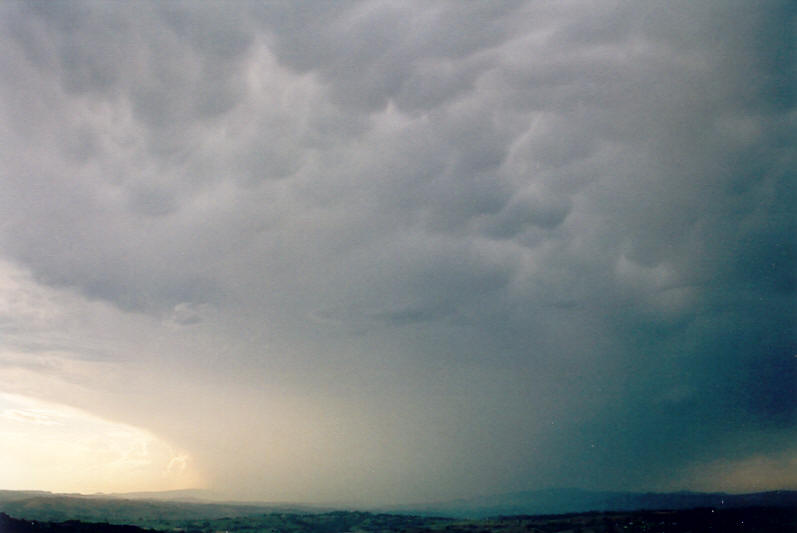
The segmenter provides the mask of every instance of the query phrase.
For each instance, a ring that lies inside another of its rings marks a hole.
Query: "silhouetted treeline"
[[[143,529],[135,526],[127,525],[118,525],[103,523],[90,523],[73,520],[62,522],[43,522],[17,519],[9,516],[4,513],[0,513],[0,533],[156,533],[155,530]]]

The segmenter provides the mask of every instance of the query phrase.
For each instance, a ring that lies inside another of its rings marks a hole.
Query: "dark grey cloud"
[[[2,6],[2,166],[0,243],[4,259],[28,271],[41,286],[108,304],[151,335],[139,354],[126,359],[108,347],[108,360],[140,359],[197,384],[213,375],[217,387],[202,402],[217,424],[200,422],[193,405],[172,398],[170,410],[149,415],[115,399],[112,413],[195,446],[218,485],[237,495],[280,497],[274,483],[246,473],[274,468],[287,493],[330,499],[345,478],[350,499],[433,497],[556,485],[614,488],[684,488],[703,464],[742,464],[752,457],[792,455],[796,411],[795,262],[794,13],[783,3],[486,3],[284,2],[223,4],[7,4]],[[304,442],[286,462],[257,455],[277,439],[243,412],[228,419],[218,413],[236,408],[225,395],[267,412],[274,404],[305,418],[292,426],[275,415],[271,424],[290,442]],[[255,444],[232,459],[221,440],[246,439]],[[287,408],[273,389],[303,406]],[[26,325],[13,323],[21,346]]]
[[[301,2],[293,4],[277,3],[262,6],[262,15],[275,35],[274,50],[286,64],[301,71],[316,71],[331,83],[331,98],[337,103],[353,110],[375,110],[384,107],[391,100],[401,108],[408,110],[428,110],[456,96],[471,86],[479,72],[490,67],[478,57],[508,39],[516,30],[510,20],[518,12],[519,2],[507,2],[493,5],[477,4],[466,6],[444,3],[431,7],[416,3],[379,2],[320,7]]]

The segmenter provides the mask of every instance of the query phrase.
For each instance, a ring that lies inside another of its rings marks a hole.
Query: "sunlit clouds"
[[[79,410],[62,405],[51,404],[23,396],[4,394],[0,397],[0,459],[4,487],[8,489],[33,489],[66,492],[93,492],[159,490],[201,486],[202,478],[188,455],[176,449],[144,430],[101,419]]]

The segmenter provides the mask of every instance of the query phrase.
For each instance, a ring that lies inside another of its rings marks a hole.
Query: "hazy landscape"
[[[397,509],[333,510],[303,505],[223,503],[180,501],[187,493],[153,493],[138,495],[65,495],[26,491],[0,491],[0,531],[14,533],[51,531],[55,533],[117,533],[145,531],[200,533],[233,532],[249,533],[292,532],[318,532],[331,533],[355,531],[380,532],[404,531],[495,532],[527,531],[596,533],[616,531],[678,533],[713,531],[767,533],[791,531],[797,524],[797,491],[780,491],[741,495],[686,493],[662,494],[604,493],[562,489],[501,495],[485,498]]]

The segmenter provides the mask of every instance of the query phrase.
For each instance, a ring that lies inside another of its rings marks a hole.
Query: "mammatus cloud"
[[[374,1],[324,5],[313,2],[217,4],[5,4],[0,72],[2,167],[0,190],[1,371],[17,393],[70,405],[150,431],[188,451],[214,485],[231,495],[272,499],[404,501],[559,485],[617,489],[702,488],[699,471],[725,490],[748,490],[776,464],[785,466],[770,488],[797,484],[790,444],[795,436],[795,196],[793,12],[781,2],[624,3],[530,2],[416,4]]]

